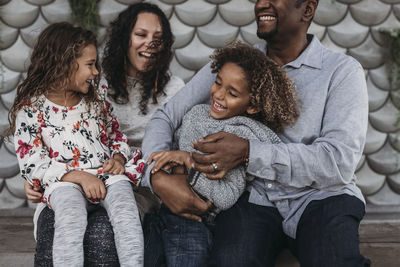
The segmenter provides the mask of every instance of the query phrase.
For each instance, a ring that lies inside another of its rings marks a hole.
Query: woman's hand
[[[66,174],[62,177],[62,181],[70,182],[78,184],[82,187],[85,194],[87,198],[97,200],[104,199],[106,195],[106,191],[104,183],[98,178],[94,175],[91,174],[84,171],[78,171],[74,170]]]
[[[38,203],[40,202],[42,197],[42,193],[40,191],[39,193],[40,187],[33,187],[29,182],[25,180],[24,183],[24,189],[28,200],[32,202],[33,203]]]
[[[233,134],[223,132],[219,132],[214,134],[209,135],[193,144],[195,149],[207,154],[192,153],[192,157],[194,161],[194,169],[203,173],[208,179],[220,179],[224,177],[229,170],[244,162],[249,156],[249,144],[248,140],[239,137]]]
[[[187,169],[189,169],[193,168],[194,164],[194,163],[189,152],[185,151],[178,150],[176,151],[170,151],[164,150],[166,151],[153,152],[148,160],[147,164],[149,165],[154,161],[156,162],[155,163],[151,172],[153,174],[162,169],[166,171],[178,165],[185,165]]]

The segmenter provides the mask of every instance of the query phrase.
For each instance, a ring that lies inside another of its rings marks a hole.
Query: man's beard
[[[268,40],[273,38],[277,33],[277,27],[275,27],[272,31],[266,32],[260,32],[257,28],[257,34],[258,38],[265,40]]]

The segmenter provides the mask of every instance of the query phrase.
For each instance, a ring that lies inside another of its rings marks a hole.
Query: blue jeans
[[[370,266],[370,261],[366,259],[360,254],[359,247],[358,231],[359,223],[365,212],[364,204],[355,197],[347,195],[341,195],[310,202],[303,214],[298,225],[296,239],[289,238],[282,232],[282,217],[275,208],[256,205],[248,202],[249,193],[245,193],[233,207],[217,216],[214,232],[213,246],[210,258],[209,266],[274,266],[277,254],[287,246],[298,259],[301,266],[314,267],[334,267],[338,266],[345,267]]]
[[[153,214],[146,218],[144,224],[145,248],[145,267],[156,266],[194,266],[198,267],[207,266],[212,240],[212,235],[208,227],[205,223],[201,223],[192,220],[186,219],[172,213],[168,208],[163,205],[157,214]]]
[[[298,226],[296,239],[292,239],[285,235],[282,229],[282,223],[283,219],[276,208],[256,205],[248,202],[249,193],[245,192],[231,209],[220,213],[216,218],[215,225],[211,230],[204,224],[184,219],[173,214],[164,206],[160,211],[156,220],[152,219],[153,227],[149,227],[150,223],[145,224],[145,228],[158,229],[158,232],[153,230],[150,235],[145,233],[145,266],[166,266],[166,261],[169,266],[216,266],[220,267],[251,266],[274,266],[276,257],[282,249],[289,248],[298,259],[301,266],[314,267],[333,267],[339,266],[343,267],[370,266],[370,261],[362,256],[359,251],[358,228],[365,211],[364,204],[357,198],[347,195],[341,195],[311,202],[304,212]],[[211,231],[213,235],[213,241],[211,249]]]

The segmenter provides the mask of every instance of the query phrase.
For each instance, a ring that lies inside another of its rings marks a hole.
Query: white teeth
[[[221,105],[214,101],[214,108],[219,111],[224,111],[222,110],[227,109],[225,107]]]
[[[147,57],[152,57],[152,53],[144,52],[139,52],[139,55]]]
[[[271,21],[277,19],[273,16],[272,16],[266,15],[268,16],[260,16],[259,19],[261,21]]]

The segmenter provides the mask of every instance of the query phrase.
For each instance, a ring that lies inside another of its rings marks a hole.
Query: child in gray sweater
[[[255,139],[272,144],[281,142],[275,132],[281,132],[284,126],[293,124],[298,115],[294,87],[284,71],[263,53],[257,49],[240,42],[235,42],[221,49],[217,49],[211,57],[213,61],[211,67],[213,73],[217,73],[216,79],[210,90],[210,105],[196,105],[184,116],[182,124],[175,134],[175,138],[180,150],[172,151],[162,151],[153,153],[148,161],[156,161],[152,172],[162,169],[166,170],[176,165],[186,166],[189,171],[188,180],[193,189],[202,197],[211,201],[215,207],[211,215],[215,215],[219,211],[228,209],[234,205],[246,188],[246,183],[254,178],[245,173],[246,166],[242,165],[231,170],[221,179],[209,179],[199,172],[190,169],[192,164],[190,152],[198,152],[192,147],[192,143],[210,134],[222,131],[234,134],[245,139]],[[219,168],[213,164],[215,171]],[[206,218],[212,221],[213,216]]]

